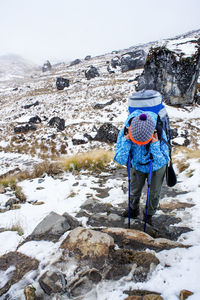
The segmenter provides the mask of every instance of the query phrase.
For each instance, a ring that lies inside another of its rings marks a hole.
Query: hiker
[[[149,174],[150,164],[150,159],[152,156],[152,173],[148,206],[147,211],[146,222],[152,225],[152,217],[155,213],[158,205],[162,185],[166,169],[169,159],[169,149],[166,142],[167,138],[163,129],[159,128],[162,132],[162,139],[158,139],[159,133],[157,127],[156,128],[158,114],[150,111],[135,110],[134,112],[130,114],[125,122],[125,127],[119,132],[114,160],[121,165],[126,165],[130,154],[131,167],[130,171],[131,177],[130,183],[131,187],[130,198],[130,218],[137,218],[139,215],[139,205],[141,193]],[[128,210],[123,213],[123,217],[128,217]],[[144,212],[144,221],[145,219],[145,210]]]

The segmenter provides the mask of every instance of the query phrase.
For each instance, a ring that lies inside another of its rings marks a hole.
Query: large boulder
[[[138,82],[137,90],[147,89],[151,89],[159,91],[163,95],[164,101],[168,104],[177,105],[192,104],[194,101],[194,97],[196,89],[196,84],[198,79],[200,66],[200,49],[196,50],[196,53],[191,56],[184,56],[183,53],[178,53],[171,50],[165,47],[158,47],[156,48],[151,48],[147,57],[143,72],[141,76],[139,77]]]
[[[70,63],[70,66],[73,66],[78,64],[82,61],[80,59],[76,59]]]
[[[121,58],[121,64],[120,62],[121,67],[121,71],[124,72],[131,70],[132,70],[143,67],[145,63],[146,58],[146,54],[144,50],[136,50],[136,51],[125,53]]]
[[[95,261],[96,260],[108,257],[110,249],[114,247],[114,239],[110,236],[108,234],[88,229],[80,227],[78,227],[73,230],[70,233],[61,245],[61,248],[63,248],[74,254],[72,255],[76,256],[76,258],[81,260],[83,259],[87,259],[89,258]]]
[[[91,65],[91,66],[86,69],[85,72],[85,77],[88,79],[86,80],[90,80],[91,79],[99,76],[99,72],[98,72],[97,68]]]

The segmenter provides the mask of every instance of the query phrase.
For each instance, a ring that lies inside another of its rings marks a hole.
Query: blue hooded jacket
[[[169,150],[168,146],[162,139],[157,141],[158,142],[151,143],[148,152],[145,144],[141,146],[134,143],[130,140],[127,140],[124,136],[124,128],[122,128],[118,136],[114,160],[121,165],[125,165],[128,162],[129,152],[131,156],[131,161],[132,167],[144,173],[149,173],[150,159],[150,152],[153,157],[153,171],[157,170],[168,164],[169,158]],[[136,110],[131,114],[128,117],[125,122],[125,126],[129,128],[129,120],[134,117],[144,112],[140,110]],[[155,122],[155,128],[157,121],[157,114],[152,112],[147,112]],[[167,141],[166,135],[163,129],[162,138]]]

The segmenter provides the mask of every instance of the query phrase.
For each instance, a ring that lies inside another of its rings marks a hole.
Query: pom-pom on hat
[[[147,144],[152,140],[155,127],[155,125],[154,121],[150,116],[148,113],[143,113],[139,115],[132,119],[131,124],[129,128],[129,134],[131,141],[138,145],[143,145]]]

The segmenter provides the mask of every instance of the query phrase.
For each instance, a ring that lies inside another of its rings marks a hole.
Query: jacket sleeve
[[[166,143],[161,140],[160,140],[157,142],[151,143],[150,150],[150,151],[152,154],[154,159],[156,159],[159,163],[164,165],[168,163],[169,159],[169,148],[166,144]],[[164,132],[163,133],[163,138],[166,139],[166,136]]]
[[[119,133],[117,141],[117,143],[116,147],[114,160],[118,163],[122,165],[125,165],[127,163],[129,154],[131,149],[131,141],[126,139],[124,136],[124,127]]]

